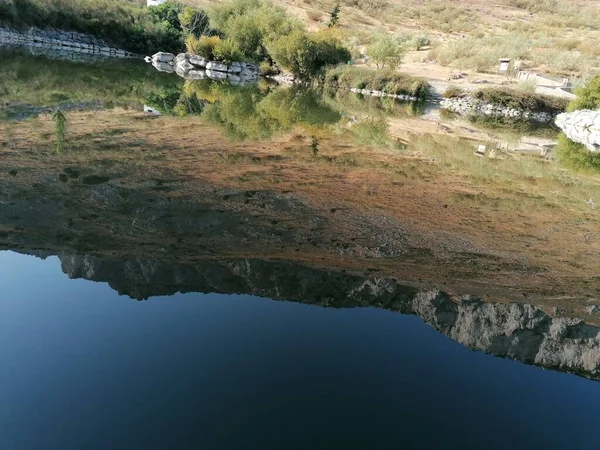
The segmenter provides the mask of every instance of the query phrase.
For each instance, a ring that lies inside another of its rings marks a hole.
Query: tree
[[[396,69],[401,62],[405,52],[404,46],[397,41],[394,37],[388,34],[378,34],[375,37],[371,45],[367,49],[367,53],[375,63],[378,69],[382,69],[387,67],[391,69]]]
[[[587,86],[576,91],[578,98],[574,99],[568,106],[567,111],[574,111],[582,109],[589,109],[593,110],[600,109],[600,76],[596,76]]]
[[[63,113],[59,109],[58,108],[52,118],[55,123],[55,128],[56,148],[59,153],[63,151],[64,149],[65,136],[66,132],[67,120]]]
[[[337,3],[334,7],[330,13],[330,18],[328,23],[328,27],[331,28],[337,26],[339,22],[339,17],[341,9],[341,7],[339,3]]]

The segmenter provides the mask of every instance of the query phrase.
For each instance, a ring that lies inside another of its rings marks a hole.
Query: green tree
[[[576,91],[578,97],[569,103],[566,111],[574,111],[584,109],[589,109],[593,110],[600,109],[600,76],[596,76],[588,85]]]
[[[58,109],[57,109],[52,118],[55,123],[55,130],[56,148],[59,153],[64,150],[65,138],[67,127],[67,120],[63,113]]]
[[[376,35],[371,45],[367,47],[367,53],[375,63],[378,69],[390,68],[391,69],[396,69],[401,62],[405,52],[405,47],[392,36],[386,33],[382,33],[377,35]]]
[[[341,10],[341,6],[338,2],[334,7],[330,13],[330,18],[328,23],[328,27],[331,28],[337,26],[339,22],[339,18]]]

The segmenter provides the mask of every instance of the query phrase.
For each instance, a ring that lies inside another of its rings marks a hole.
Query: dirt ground
[[[455,294],[470,294],[489,299],[527,302],[584,316],[586,306],[600,302],[600,210],[577,199],[567,201],[564,193],[547,192],[548,198],[496,180],[482,182],[457,167],[443,165],[443,160],[418,147],[427,139],[449,140],[448,151],[473,153],[453,137],[432,128],[404,152],[360,146],[338,134],[321,140],[318,155],[311,154],[310,141],[300,130],[267,141],[234,143],[196,117],[184,120],[144,115],[136,111],[117,110],[70,114],[69,122],[69,150],[58,155],[52,145],[52,122],[47,116],[17,124],[0,124],[0,202],[2,209],[0,228],[0,247],[21,249],[88,252],[109,257],[156,257],[186,260],[253,257],[268,260],[286,260],[337,270],[375,273],[392,277],[417,287],[436,287]],[[408,121],[391,128],[409,138],[414,123]]]

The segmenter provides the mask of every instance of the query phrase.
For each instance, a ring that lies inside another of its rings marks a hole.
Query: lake
[[[337,449],[468,449],[596,449],[600,433],[595,414],[600,408],[600,274],[600,180],[596,174],[578,170],[552,151],[558,130],[523,124],[492,125],[449,115],[433,106],[262,82],[247,86],[182,79],[136,62],[74,63],[11,52],[0,72],[0,255],[0,448],[9,450],[100,449]]]

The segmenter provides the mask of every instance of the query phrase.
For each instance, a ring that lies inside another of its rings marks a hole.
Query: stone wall
[[[557,116],[555,123],[566,135],[570,139],[575,142],[583,144],[592,152],[600,151],[600,111],[584,110],[580,110],[569,113],[564,113]]]
[[[103,40],[93,36],[82,33],[52,29],[48,30],[44,30],[33,27],[24,32],[21,32],[13,29],[5,28],[0,28],[0,47],[18,48],[19,47],[27,48],[49,56],[57,55],[59,56],[68,53],[86,55],[94,55],[100,57],[112,57],[119,58],[134,57],[137,56],[129,52],[111,47]],[[68,59],[79,59],[75,57]]]
[[[551,122],[553,118],[551,114],[544,112],[527,111],[514,108],[500,106],[486,103],[471,97],[466,97],[462,98],[449,98],[441,100],[440,104],[442,108],[452,111],[461,115],[478,115],[499,116],[509,118],[521,118],[535,121],[545,123]]]
[[[211,61],[199,56],[186,53],[181,53],[176,56],[174,54],[160,52],[150,57],[145,58],[147,62],[151,62],[157,70],[165,72],[174,72],[183,78],[192,80],[209,79],[220,81],[227,81],[232,84],[237,85],[257,82],[259,78],[259,69],[257,65],[251,63],[241,62],[234,62],[229,65],[222,63],[224,62]]]

